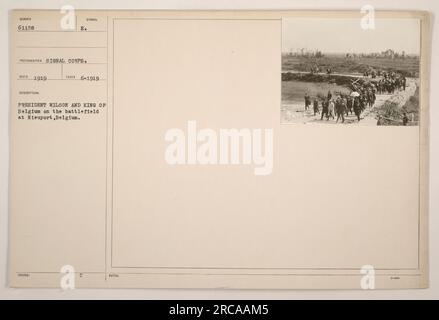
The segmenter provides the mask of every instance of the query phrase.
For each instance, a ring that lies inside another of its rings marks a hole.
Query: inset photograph
[[[332,18],[282,19],[282,87],[281,124],[307,123],[341,125],[396,126],[415,126],[419,124],[420,21],[416,19],[375,19],[375,29],[363,29],[360,19]]]

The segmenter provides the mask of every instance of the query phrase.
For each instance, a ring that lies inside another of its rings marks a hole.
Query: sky
[[[400,52],[404,51],[408,54],[419,54],[420,50],[420,20],[410,18],[400,19],[375,19],[375,29],[362,30],[359,19],[335,18],[294,18],[282,20],[282,51],[287,52],[298,49],[303,48],[310,50],[318,49],[324,53],[362,53],[379,52],[391,49]]]

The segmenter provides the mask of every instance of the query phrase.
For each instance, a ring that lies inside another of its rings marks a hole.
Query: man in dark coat
[[[335,108],[337,116],[336,123],[341,118],[343,124],[345,120],[344,115],[344,114],[346,111],[346,106],[343,99],[339,96],[338,96],[335,103]]]
[[[406,126],[407,126],[409,120],[406,113],[404,113],[403,116],[403,125]]]
[[[379,115],[378,118],[377,122],[377,126],[381,126],[385,124],[384,123],[381,115]]]
[[[309,109],[309,107],[311,104],[311,100],[308,94],[309,93],[306,93],[304,99],[305,97],[305,111]]]
[[[349,111],[352,115],[353,111],[353,99],[352,97],[348,97],[347,100],[347,108],[346,113],[348,116]]]
[[[319,113],[318,101],[315,97],[313,101],[313,106],[314,116],[318,113]]]
[[[328,117],[328,113],[329,101],[327,100],[323,100],[322,103],[322,107],[321,120],[323,120],[323,118],[325,115],[327,119]]]
[[[336,100],[335,98],[335,113],[337,116],[336,123],[341,118],[342,122],[341,120],[342,124],[344,121],[344,114],[346,111],[346,106],[343,105],[343,100],[339,95]]]
[[[354,112],[357,117],[358,121],[360,121],[360,117],[362,109],[361,110],[360,99],[358,96],[356,99],[355,97],[353,104],[354,104],[353,107]]]

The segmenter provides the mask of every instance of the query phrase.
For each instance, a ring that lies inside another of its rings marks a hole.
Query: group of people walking
[[[389,72],[391,73],[383,73],[383,77],[376,83],[376,88],[378,93],[381,94],[386,94],[384,93],[392,94],[397,90],[406,90],[406,86],[407,82],[405,76],[398,74],[394,72]]]
[[[366,109],[367,105],[372,107],[377,97],[373,91],[366,91],[358,94],[358,96],[352,96],[340,93],[339,93],[334,96],[331,91],[328,91],[326,97],[322,98],[313,97],[312,103],[314,115],[320,114],[320,120],[327,119],[325,120],[334,119],[337,123],[341,120],[341,124],[345,122],[345,115],[354,114],[359,122],[361,119],[361,113]],[[305,94],[305,110],[309,110],[311,105],[311,97],[307,94]]]
[[[307,92],[305,95],[305,111],[310,109],[312,104],[314,116],[320,114],[320,120],[327,119],[325,120],[334,119],[337,123],[341,120],[341,124],[345,122],[345,115],[354,114],[359,122],[361,119],[361,115],[367,107],[373,107],[376,101],[376,94],[393,94],[397,90],[406,90],[406,78],[399,74],[392,72],[383,72],[379,81],[362,81],[356,80],[351,85],[353,91],[349,94],[337,93],[334,96],[330,90],[324,98],[322,96],[311,98]]]

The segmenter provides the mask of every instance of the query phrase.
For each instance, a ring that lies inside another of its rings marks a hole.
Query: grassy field
[[[378,70],[391,71],[398,72],[408,77],[418,77],[419,73],[419,57],[411,57],[404,59],[378,58],[361,57],[353,58],[347,58],[343,55],[327,54],[320,58],[301,56],[291,56],[284,54],[282,57],[282,70],[285,71],[291,70],[302,71],[309,71],[313,67],[318,66],[322,72],[325,72],[327,68],[331,68],[334,73],[356,74],[357,73],[362,74],[371,68]]]

